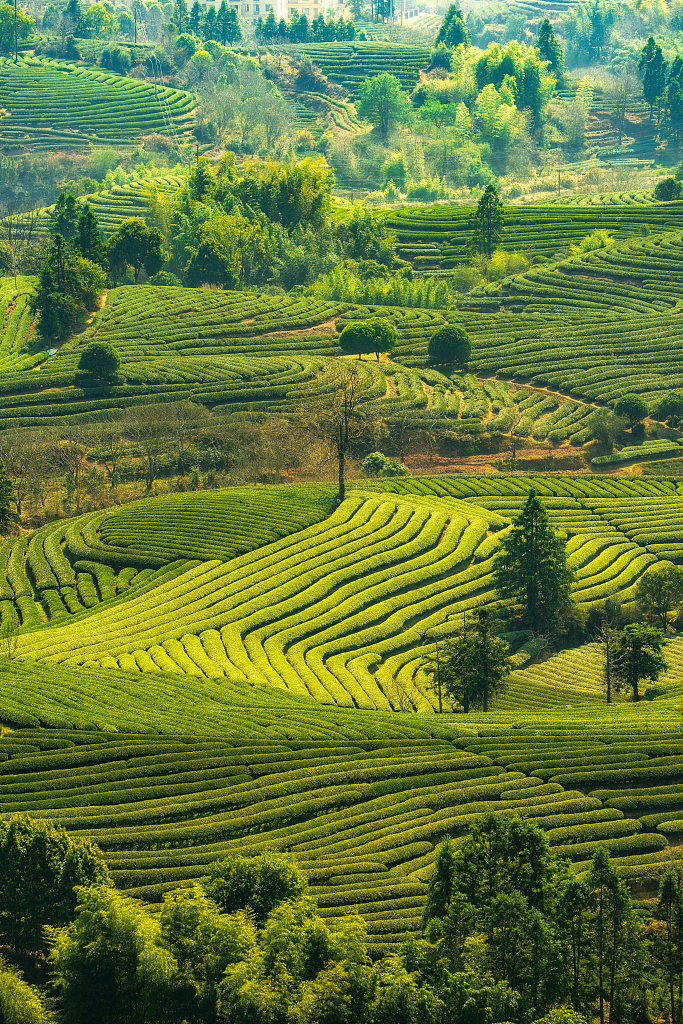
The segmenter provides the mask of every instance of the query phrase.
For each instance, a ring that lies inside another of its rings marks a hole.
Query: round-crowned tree
[[[657,416],[660,421],[665,421],[672,427],[677,426],[683,419],[683,394],[679,391],[670,391],[660,402],[657,409]]]
[[[632,393],[628,393],[620,397],[615,404],[614,409],[615,415],[628,418],[631,429],[648,415],[648,406],[645,400],[639,395]]]
[[[109,343],[100,341],[92,341],[84,350],[80,357],[78,365],[79,370],[86,372],[97,381],[106,382],[111,381],[118,371],[120,364],[120,360],[117,352]]]
[[[388,320],[380,317],[374,317],[364,321],[353,321],[346,325],[342,331],[339,340],[339,344],[343,351],[360,356],[363,354],[376,353],[378,362],[380,353],[393,351],[397,341],[396,327]]]
[[[468,333],[461,327],[451,324],[445,324],[431,336],[428,347],[428,365],[435,365],[454,364],[463,365],[469,360],[471,352],[471,343]]]

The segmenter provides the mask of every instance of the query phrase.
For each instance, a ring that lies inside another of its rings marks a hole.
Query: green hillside
[[[50,151],[83,148],[92,142],[125,144],[151,132],[185,132],[193,123],[194,98],[190,93],[162,86],[156,92],[153,85],[99,69],[83,67],[42,57],[23,57],[17,62],[4,57],[0,63],[0,143],[17,151],[27,148]]]

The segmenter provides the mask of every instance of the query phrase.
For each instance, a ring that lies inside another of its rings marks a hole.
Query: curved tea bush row
[[[70,424],[76,419],[84,422],[122,417],[126,409],[151,403],[192,401],[226,412],[281,408],[316,394],[323,394],[326,385],[318,379],[325,365],[321,358],[305,356],[263,358],[243,356],[181,357],[126,363],[122,369],[125,383],[100,387],[81,386],[75,369],[29,375],[6,377],[0,386],[19,393],[5,396],[0,420],[1,427],[40,426]],[[364,396],[369,400],[386,391],[386,382],[380,367],[364,361],[361,371]]]
[[[102,608],[88,630],[91,642],[83,642],[83,630],[57,626],[20,638],[21,657],[125,669],[172,670],[276,685],[329,703],[388,708],[396,698],[382,689],[364,663],[370,651],[387,654],[415,643],[420,633],[414,625],[406,635],[405,623],[419,618],[421,629],[442,625],[452,609],[472,607],[490,598],[490,559],[495,551],[495,539],[485,542],[481,562],[469,563],[487,533],[487,513],[468,510],[465,515],[399,499],[356,496],[347,500],[328,520],[226,564],[213,560],[193,567],[144,595],[128,594],[108,611]],[[426,699],[416,692],[413,701],[423,706]]]
[[[641,190],[620,192],[590,193],[571,193],[540,200],[544,205],[567,206],[642,206],[659,205],[654,196],[654,190]]]
[[[324,43],[308,44],[298,48],[307,54],[327,78],[349,90],[356,99],[360,88],[366,79],[387,71],[396,76],[407,91],[413,90],[421,71],[426,70],[430,63],[431,57],[429,47],[408,45],[397,43],[387,44],[359,41]]]
[[[678,441],[658,440],[645,441],[642,445],[622,448],[619,452],[608,455],[596,457],[591,460],[592,464],[597,466],[632,461],[650,460],[655,457],[671,455],[681,455],[681,445]]]
[[[181,186],[184,179],[176,176],[161,176],[114,186],[110,189],[88,195],[79,202],[87,202],[97,216],[101,230],[107,236],[115,232],[124,220],[131,217],[147,217],[150,194],[153,190],[167,198],[173,195]],[[47,230],[49,217],[54,207],[48,207],[40,212],[40,227]]]
[[[491,496],[526,496],[533,488],[540,497],[603,498],[621,498],[675,495],[683,492],[683,485],[670,480],[643,479],[636,477],[615,477],[567,476],[515,473],[510,474],[430,476],[374,481],[354,481],[354,488],[365,487],[403,495],[446,496],[465,498]]]
[[[175,130],[181,132],[191,128],[195,100],[191,93],[161,86],[156,97],[153,85],[97,69],[83,67],[42,57],[21,57],[18,62],[5,58],[0,63],[0,88],[5,115],[3,119],[3,131],[20,130],[30,134],[34,129],[42,135],[46,129],[83,135],[102,140],[125,141],[152,132],[166,133],[169,129],[164,111],[170,112]]]
[[[552,848],[581,871],[597,842],[609,848],[618,869],[630,877],[644,876],[667,857],[666,827],[655,835],[642,831],[647,819],[626,818],[609,793],[588,795],[542,776],[563,771],[582,757],[594,770],[577,775],[615,775],[615,758],[625,758],[628,766],[618,770],[635,787],[663,761],[660,751],[666,747],[670,761],[683,753],[681,733],[625,734],[551,727],[497,731],[495,736],[460,734],[447,718],[439,736],[416,732],[405,731],[401,718],[374,713],[362,718],[347,711],[319,708],[303,730],[322,732],[315,738],[292,739],[279,732],[253,739],[248,729],[243,734],[151,736],[23,729],[0,741],[0,814],[7,816],[19,810],[62,824],[72,836],[93,840],[102,848],[117,885],[145,900],[158,900],[164,891],[203,876],[213,860],[232,853],[255,854],[266,848],[292,853],[306,874],[323,916],[330,919],[358,910],[365,918],[373,955],[395,948],[408,930],[417,932],[437,845],[448,832],[458,846],[472,821],[488,810],[506,816],[521,814],[546,831]],[[268,717],[267,692],[226,686],[242,715],[254,700],[260,717]],[[302,708],[293,702],[288,713],[294,728]],[[635,854],[646,855],[635,874]]]
[[[614,207],[606,205],[590,207],[553,205],[545,203],[541,205],[505,206],[504,215],[505,229],[501,245],[509,251],[520,251],[529,256],[544,256],[548,258],[578,242],[593,231],[603,229],[619,239],[640,235],[643,224],[647,224],[651,231],[670,231],[683,228],[683,203]],[[392,211],[386,222],[397,237],[399,255],[414,262],[419,268],[438,267],[445,269],[469,260],[468,249],[471,233],[472,206],[438,206],[434,207],[413,207]]]
[[[318,522],[330,513],[336,501],[332,489],[308,486],[190,493],[148,499],[110,511],[90,513],[75,519],[45,525],[30,537],[7,542],[0,556],[4,569],[0,599],[15,602],[22,626],[33,626],[42,621],[60,621],[115,598],[117,594],[129,594],[132,585],[138,590],[149,584],[152,569],[164,570],[152,578],[157,582],[205,559],[227,560]]]

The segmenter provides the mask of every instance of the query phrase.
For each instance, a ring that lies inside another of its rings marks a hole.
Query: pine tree
[[[100,229],[99,222],[90,205],[86,202],[83,207],[77,222],[75,235],[73,239],[73,247],[82,257],[105,268],[107,267],[107,259],[106,248],[103,234]]]
[[[494,572],[497,592],[501,598],[513,601],[522,606],[522,615],[525,625],[534,630],[545,632],[555,627],[560,609],[569,605],[573,572],[567,567],[566,539],[557,534],[550,524],[548,513],[532,489],[520,514],[503,540],[501,550],[494,562]]]
[[[642,51],[637,68],[643,76],[643,95],[650,108],[650,120],[652,117],[654,104],[660,101],[664,92],[667,76],[667,63],[664,59],[662,50],[651,35]]]
[[[564,59],[562,49],[555,35],[552,24],[548,18],[545,18],[539,28],[536,44],[541,60],[549,62],[551,70],[556,76],[558,83],[562,80],[564,69]]]
[[[489,183],[482,195],[472,219],[473,236],[471,246],[474,251],[480,253],[489,258],[502,239],[503,231],[503,204],[494,185]]]

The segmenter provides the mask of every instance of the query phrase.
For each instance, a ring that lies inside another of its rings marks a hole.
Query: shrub
[[[396,460],[389,458],[380,452],[372,452],[365,459],[362,466],[362,474],[369,477],[398,477],[407,476],[408,470],[406,466]]]

